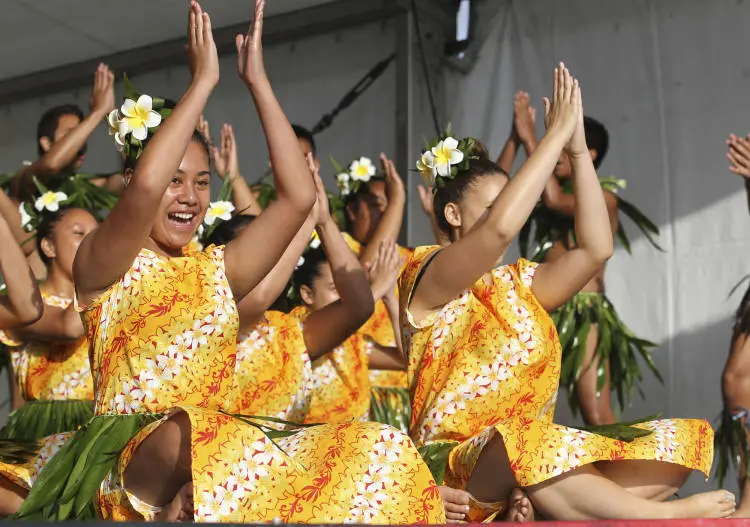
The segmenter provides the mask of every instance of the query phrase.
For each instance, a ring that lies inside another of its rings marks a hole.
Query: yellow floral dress
[[[360,333],[356,333],[332,351],[312,361],[312,377],[310,386],[312,398],[305,423],[341,423],[351,421],[366,421],[369,415],[370,397],[370,387],[368,363],[368,356],[371,345],[371,341]],[[308,308],[301,306],[294,309],[290,314],[300,325],[311,314]]]
[[[202,252],[168,259],[143,248],[125,275],[82,312],[92,346],[97,416],[124,417],[154,413],[163,420],[178,411],[185,411],[191,422],[193,494],[196,522],[268,522],[277,518],[286,523],[389,523],[442,522],[443,509],[435,483],[409,438],[385,426],[363,423],[313,427],[274,442],[246,419],[233,415],[242,408],[236,380],[238,313],[224,270],[224,248],[211,246]],[[121,477],[139,444],[163,421],[158,421],[142,428],[122,451],[117,466],[102,483],[97,498],[98,515],[111,520],[153,519],[156,510],[124,490]],[[38,484],[32,491],[48,492]]]
[[[15,339],[6,332],[0,331],[0,341],[10,349],[11,364],[22,397],[25,401],[44,400],[93,400],[93,383],[88,355],[89,345],[86,337],[70,343],[23,342]],[[42,295],[45,305],[67,310],[73,300],[43,293]]]
[[[308,413],[312,396],[312,366],[305,344],[300,319],[285,313],[269,311],[259,323],[239,336],[237,343],[235,374],[236,391],[238,395],[236,411],[241,414],[271,417],[292,423],[303,423]]]
[[[406,390],[408,385],[407,372],[378,370],[370,370],[369,375],[372,397],[371,405],[373,409],[378,408],[385,409],[387,413],[395,413],[394,417],[386,419],[377,419],[376,412],[371,412],[371,419],[389,424],[405,431],[408,431],[409,411],[407,402],[408,396]],[[374,342],[384,347],[394,347],[396,343],[394,330],[390,316],[384,302],[380,300],[375,305],[374,313],[358,331]],[[351,237],[348,233],[344,233],[345,240],[350,248],[357,254],[361,254],[362,245]],[[399,247],[399,252],[407,263],[413,253],[410,249]]]
[[[409,354],[409,379],[413,413],[410,435],[419,447],[444,442],[454,445],[448,458],[445,483],[456,488],[465,488],[484,446],[498,433],[502,436],[516,480],[522,488],[538,484],[587,464],[599,461],[634,460],[657,460],[677,464],[709,474],[713,455],[712,429],[705,420],[667,419],[635,425],[652,433],[629,442],[621,441],[555,424],[553,420],[560,376],[561,350],[554,323],[530,290],[537,264],[521,259],[515,264],[496,268],[440,310],[422,320],[415,320],[408,310],[408,304],[423,266],[440,248],[419,247],[400,279],[401,309],[404,344]]]

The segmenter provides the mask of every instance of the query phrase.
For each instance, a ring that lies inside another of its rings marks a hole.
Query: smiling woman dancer
[[[127,176],[129,183],[109,217],[83,241],[75,262],[77,296],[91,340],[96,394],[95,418],[46,465],[19,514],[63,519],[83,516],[93,496],[86,495],[103,479],[94,507],[103,518],[122,520],[148,519],[249,522],[268,522],[277,517],[287,523],[391,523],[442,522],[444,515],[434,482],[407,436],[377,423],[311,427],[274,442],[257,420],[236,415],[233,375],[238,327],[237,304],[269,273],[306,219],[315,202],[315,187],[303,157],[297,154],[297,141],[265,75],[260,41],[264,0],[257,0],[252,33],[237,38],[239,73],[251,91],[265,132],[274,169],[277,199],[229,245],[183,254],[209,207],[209,153],[195,128],[219,77],[219,63],[209,18],[195,1],[190,6],[188,36],[192,83],[164,123],[151,110],[150,98],[142,95],[138,103],[126,101],[123,112],[139,116],[119,125],[120,133],[134,129],[133,135],[117,136],[129,153],[140,152],[144,128],[158,129]],[[89,468],[79,478],[75,467]]]
[[[621,427],[636,437],[626,442],[552,423],[560,375],[561,346],[549,313],[577,293],[612,254],[613,242],[604,198],[585,143],[580,88],[562,64],[554,76],[554,103],[547,103],[547,132],[536,151],[511,181],[484,153],[477,154],[470,140],[446,139],[424,155],[418,167],[436,183],[434,202],[439,223],[451,241],[443,247],[420,247],[400,279],[404,344],[409,353],[409,375],[413,414],[411,435],[417,444],[427,448],[433,473],[445,472],[446,485],[468,491],[476,500],[468,518],[476,521],[503,511],[514,488],[524,489],[537,512],[552,520],[694,517],[727,517],[734,512],[734,496],[723,490],[667,502],[694,469],[709,473],[712,454],[710,425],[699,420],[666,420]],[[573,161],[578,246],[554,262],[537,266],[523,259],[512,265],[497,265],[533,209],[563,148]]]

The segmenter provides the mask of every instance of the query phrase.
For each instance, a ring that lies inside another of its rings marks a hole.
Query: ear
[[[49,151],[52,145],[52,140],[48,137],[44,136],[39,139],[39,144],[41,148],[45,153]]]
[[[134,172],[132,168],[127,168],[129,169],[126,169],[123,175],[124,184],[127,188],[133,176]]]
[[[48,238],[43,238],[40,245],[41,249],[44,254],[48,259],[52,259],[56,258],[56,252],[54,246]]]
[[[454,228],[460,228],[462,225],[462,219],[461,212],[459,207],[456,203],[450,202],[445,205],[444,212],[445,217],[449,225]]]
[[[300,296],[302,300],[305,304],[309,306],[313,304],[313,294],[312,290],[308,285],[304,285],[300,287]]]
[[[591,158],[592,162],[593,161],[598,157],[598,152],[596,149],[590,148],[589,151]]]

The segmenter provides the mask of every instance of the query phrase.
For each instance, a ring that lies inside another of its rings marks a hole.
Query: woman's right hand
[[[729,149],[727,156],[730,162],[729,170],[733,173],[741,176],[750,180],[750,134],[747,138],[738,137],[731,133],[726,142]]]
[[[188,50],[189,66],[194,82],[205,82],[215,86],[219,80],[219,63],[217,50],[213,36],[211,22],[208,13],[204,12],[196,0],[192,0],[190,5],[188,25]]]
[[[250,89],[258,82],[267,79],[263,58],[262,42],[263,20],[265,4],[265,0],[255,0],[255,9],[253,21],[249,32],[244,35],[237,35],[235,41],[238,54],[238,72],[241,79],[242,79]]]
[[[375,259],[368,269],[373,296],[376,301],[381,299],[394,289],[401,269],[403,265],[403,257],[399,254],[398,247],[394,240],[387,240],[380,243],[378,249],[378,253]]]
[[[581,112],[578,81],[572,77],[564,64],[560,63],[559,67],[555,69],[554,74],[553,99],[551,103],[549,99],[544,98],[545,112],[545,123],[547,134],[558,134],[568,142],[575,132],[580,118],[579,113]]]

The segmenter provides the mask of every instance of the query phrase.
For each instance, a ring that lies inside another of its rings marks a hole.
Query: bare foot
[[[465,521],[467,513],[469,512],[469,504],[471,496],[468,492],[440,485],[439,489],[444,505],[447,522]]]
[[[686,498],[665,503],[673,506],[673,517],[684,519],[715,518],[726,518],[732,515],[735,511],[735,495],[725,490],[706,492]]]
[[[170,522],[190,522],[194,520],[193,485],[191,481],[182,486],[171,502],[163,507],[159,513],[155,516],[155,521]]]
[[[511,494],[508,505],[508,509],[505,520],[508,522],[514,522],[518,523],[534,521],[534,509],[526,493],[521,489],[514,489]]]

